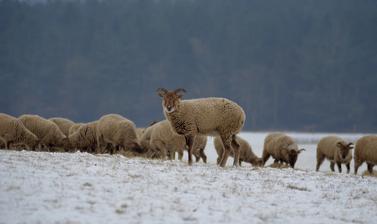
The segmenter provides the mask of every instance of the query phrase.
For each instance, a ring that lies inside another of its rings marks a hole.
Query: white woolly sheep
[[[369,173],[372,174],[373,172],[373,166],[377,164],[377,136],[364,136],[357,141],[355,146],[354,157],[354,171],[356,175],[357,173],[358,169],[365,161],[367,164],[367,168]]]
[[[2,142],[3,144],[0,148],[2,148],[9,149],[11,144],[15,143],[16,144],[24,144],[28,146],[29,148],[34,149],[38,145],[39,141],[38,137],[25,127],[23,123],[18,119],[12,116],[2,113],[0,113],[0,146]]]
[[[298,150],[298,146],[297,145],[293,140],[292,138],[282,133],[272,133],[274,134],[269,134],[265,139],[264,143],[263,156],[262,154],[263,166],[269,158],[271,156],[275,159],[274,163],[285,163],[289,164],[293,169],[294,167],[296,162],[299,154],[306,149],[302,149]]]
[[[241,165],[242,162],[246,162],[249,163],[254,166],[263,166],[263,162],[261,158],[257,157],[252,150],[252,149],[248,142],[244,139],[238,136],[237,135],[236,140],[240,146],[240,157],[239,164]],[[218,155],[217,162],[218,163],[220,162],[224,147],[223,146],[220,138],[217,136],[214,140],[214,144],[216,151]],[[232,151],[229,155],[234,156],[233,152]]]
[[[171,92],[160,87],[157,91],[162,98],[162,105],[164,114],[166,118],[170,123],[174,131],[179,134],[185,136],[186,143],[188,147],[188,162],[190,166],[192,163],[192,157],[194,138],[197,135],[205,135],[220,136],[225,149],[223,153],[219,166],[224,167],[227,161],[230,152],[234,149],[235,155],[233,165],[238,167],[239,163],[239,146],[235,139],[235,135],[239,133],[243,127],[245,122],[245,114],[242,108],[236,103],[224,98],[205,98],[189,100],[181,100],[185,89],[177,89]]]
[[[318,171],[325,158],[330,161],[330,167],[333,172],[334,170],[334,165],[337,164],[338,169],[340,173],[342,172],[341,163],[346,164],[348,174],[350,171],[350,163],[352,159],[352,152],[353,146],[352,148],[353,143],[349,143],[339,137],[335,136],[328,136],[323,138],[319,142],[317,146],[317,160],[316,171]]]
[[[97,128],[97,143],[103,152],[107,144],[111,144],[116,150],[118,153],[121,149],[126,150],[130,150],[138,152],[143,152],[142,148],[141,148],[137,137],[135,124],[131,121],[118,114],[110,114],[102,116],[98,121]],[[115,153],[111,149],[110,154]]]
[[[52,147],[61,147],[65,148],[68,143],[68,139],[62,132],[57,125],[53,122],[43,118],[37,115],[30,115],[26,114],[19,117],[19,119],[24,125],[28,129],[40,139],[40,145],[41,149],[44,148],[48,149],[50,152],[52,149]]]
[[[69,140],[71,144],[74,149],[79,149],[80,151],[92,153],[98,153],[97,136],[96,132],[97,130],[97,121],[93,121],[95,122],[84,123],[86,124],[81,124],[76,131],[75,131],[69,135]]]

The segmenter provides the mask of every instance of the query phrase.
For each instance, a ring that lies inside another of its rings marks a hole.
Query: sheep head
[[[186,90],[179,88],[173,91],[169,91],[163,88],[158,88],[157,91],[158,95],[163,98],[162,100],[162,104],[163,108],[166,113],[171,113],[178,109],[179,109],[179,104],[182,97]]]
[[[294,168],[296,162],[299,154],[303,151],[305,151],[305,149],[296,149],[298,148],[296,144],[293,144],[284,149],[284,153],[286,158],[285,158],[287,163],[293,168]]]
[[[339,152],[339,156],[341,159],[345,159],[349,153],[353,148],[353,143],[349,143],[347,144],[341,141],[338,141],[336,145],[339,149],[338,154]]]

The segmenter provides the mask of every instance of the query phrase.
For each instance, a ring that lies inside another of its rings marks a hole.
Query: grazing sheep
[[[165,159],[168,155],[170,159],[175,159],[175,152],[178,152],[182,154],[184,149],[186,145],[186,141],[184,136],[178,134],[173,131],[168,120],[163,120],[153,125],[150,138],[150,148],[155,151],[159,153],[162,159]]]
[[[271,155],[275,159],[274,163],[284,163],[282,162],[289,164],[293,169],[298,157],[298,156],[304,149],[302,149],[298,150],[298,146],[297,145],[293,140],[292,138],[282,133],[272,133],[274,134],[269,134],[265,139],[264,143],[263,156],[262,155],[263,165],[264,165]]]
[[[41,149],[44,148],[48,149],[48,151],[52,151],[52,147],[61,147],[65,148],[69,142],[68,139],[62,132],[57,125],[53,122],[43,118],[37,115],[23,115],[19,117],[19,118],[27,129],[37,136],[40,140],[39,144],[40,144]]]
[[[98,121],[97,128],[97,143],[103,152],[105,147],[110,144],[115,148],[118,153],[122,147],[123,150],[130,150],[142,153],[143,151],[140,145],[137,137],[135,124],[131,121],[118,114],[110,114],[102,116]],[[114,153],[114,150],[111,150],[110,153]]]
[[[64,135],[69,136],[69,129],[75,124],[74,122],[70,120],[65,118],[55,117],[53,118],[47,119],[55,123],[63,133]]]
[[[336,136],[328,136],[323,138],[319,142],[317,146],[317,160],[316,171],[318,171],[321,165],[325,158],[330,161],[330,167],[333,172],[334,170],[334,165],[337,164],[339,172],[342,173],[341,164],[346,164],[348,174],[350,171],[350,163],[352,159],[352,155],[353,143],[346,143],[343,139]]]
[[[92,153],[98,153],[97,136],[96,132],[97,130],[97,121],[93,121],[95,122],[90,122],[85,124],[81,124],[76,131],[75,131],[69,135],[69,140],[71,144],[74,149],[79,149],[80,151]]]
[[[354,171],[356,175],[357,173],[358,169],[365,161],[367,164],[367,168],[370,174],[374,173],[373,172],[373,166],[377,164],[377,136],[364,136],[357,141],[355,146],[354,157]]]
[[[164,114],[166,118],[170,123],[174,131],[180,135],[184,135],[188,149],[188,164],[192,165],[192,157],[194,138],[197,135],[205,135],[220,136],[225,149],[223,152],[222,158],[219,164],[223,168],[227,161],[229,154],[233,148],[235,155],[233,165],[238,167],[239,163],[239,146],[235,139],[235,135],[241,131],[245,122],[245,114],[242,108],[236,103],[224,98],[205,98],[189,100],[181,100],[185,89],[177,89],[171,92],[160,87],[157,91],[162,98],[162,105]]]
[[[240,167],[242,162],[246,162],[249,163],[254,166],[263,166],[263,160],[255,155],[251,147],[247,141],[238,136],[237,135],[236,140],[240,146],[240,159],[239,161]],[[214,140],[214,145],[218,155],[217,161],[218,163],[220,162],[224,147],[223,146],[220,138],[216,137]],[[232,151],[229,155],[234,156],[233,152]]]
[[[70,127],[68,132],[68,136],[72,134],[78,130],[84,123],[76,123],[74,124]]]
[[[23,123],[18,119],[12,116],[2,113],[0,113],[0,148],[2,148],[9,149],[11,144],[15,143],[16,144],[24,144],[33,149],[39,144],[39,140],[38,137],[25,127]]]

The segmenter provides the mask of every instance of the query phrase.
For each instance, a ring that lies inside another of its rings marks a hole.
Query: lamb
[[[354,173],[357,174],[358,169],[365,161],[367,164],[368,173],[373,174],[373,166],[377,164],[377,136],[368,135],[370,136],[365,136],[361,138],[356,142],[354,154]]]
[[[68,143],[68,138],[62,132],[57,125],[53,122],[43,118],[37,115],[25,115],[19,116],[19,120],[23,123],[25,127],[38,137],[40,140],[39,144],[41,149],[46,147],[50,152],[52,149],[52,147],[61,147],[65,148]]]
[[[15,143],[16,144],[25,144],[32,149],[36,149],[34,148],[39,144],[39,140],[38,137],[25,127],[23,123],[18,119],[12,116],[2,113],[0,113],[0,142],[1,148],[9,149],[11,144]]]
[[[84,152],[94,153],[98,153],[97,136],[96,132],[97,130],[97,121],[93,121],[85,124],[81,124],[76,131],[75,131],[69,135],[69,140],[73,148],[78,149]],[[71,128],[72,129],[73,125]]]
[[[335,136],[329,136],[322,138],[319,142],[317,146],[317,160],[316,171],[318,171],[325,158],[330,161],[330,168],[334,173],[334,166],[336,162],[338,169],[340,173],[342,172],[341,163],[346,164],[348,174],[350,171],[350,163],[352,159],[352,155],[353,143],[349,143],[339,137]]]
[[[235,139],[235,135],[240,132],[244,125],[246,116],[242,108],[234,102],[224,98],[206,98],[187,100],[180,100],[186,91],[183,89],[177,89],[171,92],[163,88],[159,88],[157,91],[159,96],[163,98],[162,103],[163,111],[166,118],[176,133],[184,136],[188,147],[188,164],[192,166],[192,157],[194,138],[197,135],[205,135],[220,136],[225,149],[223,152],[222,158],[219,164],[223,168],[227,161],[230,152],[234,150],[235,154],[233,165],[238,167],[239,163],[239,146]]]
[[[63,133],[64,135],[69,136],[69,129],[75,124],[74,122],[70,120],[65,118],[55,117],[53,118],[47,119],[55,123]]]
[[[245,162],[249,163],[254,166],[263,166],[263,162],[261,158],[257,157],[252,150],[252,149],[248,142],[242,138],[238,136],[237,135],[236,140],[240,146],[240,156],[239,165],[241,166],[241,162]],[[217,162],[219,163],[221,159],[221,157],[223,150],[224,149],[220,138],[217,136],[214,140],[214,145],[218,155]],[[233,152],[231,152],[230,156],[234,156]]]
[[[298,150],[298,146],[297,145],[293,140],[292,138],[282,133],[273,133],[268,135],[265,139],[264,143],[263,156],[262,154],[263,166],[269,158],[271,156],[275,159],[274,163],[285,163],[289,164],[293,169],[294,167],[296,162],[299,154],[306,149],[302,149]]]
[[[97,129],[97,141],[98,147],[100,147],[102,152],[107,144],[111,144],[115,148],[118,153],[122,147],[123,150],[130,150],[142,153],[143,149],[141,148],[137,137],[135,124],[131,121],[118,114],[109,114],[103,116],[98,120]],[[110,154],[114,153],[114,150],[111,150]]]

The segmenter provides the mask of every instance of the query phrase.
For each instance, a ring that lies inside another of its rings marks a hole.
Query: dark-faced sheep
[[[330,167],[333,172],[334,170],[334,166],[336,163],[339,171],[342,173],[341,164],[346,164],[348,174],[350,171],[350,163],[352,159],[352,155],[353,143],[349,143],[339,137],[335,136],[328,136],[323,138],[319,142],[317,146],[317,160],[316,171],[318,171],[321,165],[325,158],[330,161]]]
[[[294,167],[296,162],[299,154],[306,149],[301,149],[299,150],[297,145],[293,140],[292,138],[282,133],[272,133],[274,134],[269,134],[265,139],[262,160],[263,158],[263,163],[264,165],[271,155],[274,159],[274,163],[285,163],[289,164],[293,169]]]
[[[239,133],[243,127],[245,122],[245,114],[242,108],[234,102],[224,98],[206,98],[187,100],[181,100],[185,89],[177,89],[173,91],[169,91],[163,88],[157,89],[158,95],[162,97],[162,105],[164,114],[166,118],[170,123],[173,129],[177,134],[185,136],[186,143],[188,147],[188,162],[190,166],[192,163],[192,157],[194,138],[196,135],[215,136],[220,136],[225,149],[223,153],[219,166],[224,167],[227,161],[230,152],[234,150],[235,154],[233,165],[238,167],[239,163],[239,146],[235,139],[235,135]]]

